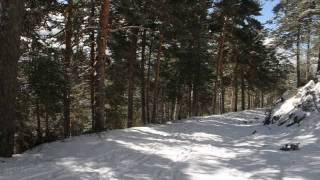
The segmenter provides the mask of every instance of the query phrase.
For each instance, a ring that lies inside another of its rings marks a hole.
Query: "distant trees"
[[[276,16],[274,22],[278,25],[277,29],[273,31],[276,42],[281,47],[290,51],[293,51],[296,57],[296,85],[299,87],[304,83],[312,78],[314,68],[312,69],[312,59],[318,54],[319,50],[319,44],[318,40],[312,41],[313,38],[319,39],[319,28],[315,28],[319,26],[319,13],[320,2],[312,0],[293,0],[291,1],[281,1],[274,9]],[[303,52],[305,55],[305,60],[306,61],[302,62]],[[301,66],[303,62],[305,66]],[[305,73],[300,72],[303,70]]]

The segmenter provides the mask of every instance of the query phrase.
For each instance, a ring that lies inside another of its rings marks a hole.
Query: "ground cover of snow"
[[[294,126],[289,128],[281,126],[262,126],[265,115],[264,110],[252,110],[242,112],[204,117],[199,117],[188,120],[169,123],[165,125],[132,128],[125,130],[117,130],[99,134],[86,135],[78,137],[74,137],[64,141],[45,144],[25,153],[10,159],[0,159],[0,180],[103,180],[217,180],[320,180],[320,126],[319,119],[312,118],[305,121],[299,126]],[[301,150],[288,152],[278,150],[282,144],[299,141]]]

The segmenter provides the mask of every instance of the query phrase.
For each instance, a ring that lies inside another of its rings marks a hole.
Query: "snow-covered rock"
[[[281,102],[278,102],[272,110],[271,113],[270,119],[269,119],[272,124],[291,126],[297,124],[298,126],[301,122],[306,121],[315,117],[319,117],[320,122],[319,111],[320,103],[319,105],[320,95],[320,82],[316,83],[313,81],[311,81],[301,88],[297,90],[296,94],[290,97],[289,98],[286,92]]]

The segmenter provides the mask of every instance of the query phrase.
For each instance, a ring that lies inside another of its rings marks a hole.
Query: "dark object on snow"
[[[265,113],[266,115],[264,122],[264,125],[270,125],[271,124],[271,120],[272,110],[271,109],[267,109]]]
[[[257,130],[256,130],[252,132],[252,136],[253,135],[257,133]]]
[[[291,123],[286,126],[289,127],[295,124],[300,124],[301,121],[306,118],[306,117],[305,113],[303,116],[299,117],[300,116],[295,116],[292,123]]]
[[[243,121],[244,124],[251,124],[255,122],[252,121]]]
[[[5,161],[1,160],[0,161],[1,163],[5,163]]]
[[[281,126],[287,122],[287,120],[285,121],[280,122],[279,121],[278,126]]]
[[[300,149],[299,146],[300,143],[292,143],[290,144],[286,144],[280,148],[280,150],[285,151],[296,151]]]
[[[255,121],[256,120],[260,119],[258,117],[254,117]]]

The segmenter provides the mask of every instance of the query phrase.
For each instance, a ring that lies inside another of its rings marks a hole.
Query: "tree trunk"
[[[37,127],[37,140],[39,143],[42,139],[41,123],[40,112],[40,106],[38,98],[36,101],[36,111]]]
[[[95,100],[95,121],[94,130],[96,131],[100,131],[104,130],[105,120],[105,66],[105,62],[108,57],[107,58],[106,52],[108,36],[109,28],[109,19],[110,1],[108,0],[103,0],[101,11],[99,30],[98,40],[97,45],[97,54],[94,65],[95,65]]]
[[[49,118],[47,110],[45,110],[45,125],[46,127],[45,132],[45,136],[47,143],[49,141],[50,137],[49,122]]]
[[[64,54],[64,60],[65,78],[67,82],[65,91],[64,92],[64,136],[65,138],[70,137],[70,129],[71,125],[70,116],[70,105],[71,101],[70,96],[71,87],[70,70],[70,66],[72,55],[72,40],[73,30],[72,26],[73,6],[73,0],[68,0],[68,5],[66,11],[66,15],[65,20],[66,18],[65,33],[65,46],[66,46]]]
[[[318,60],[317,71],[317,75],[320,76],[320,46],[319,44],[318,53]]]
[[[157,114],[156,112],[157,110],[159,90],[159,86],[160,70],[160,63],[162,51],[163,37],[160,33],[160,38],[158,52],[155,67],[155,79],[154,84],[155,82],[154,93],[153,105],[152,116],[152,123],[156,123]]]
[[[260,108],[263,108],[264,106],[264,93],[262,89],[260,93],[261,95],[260,104]]]
[[[245,84],[244,75],[242,71],[241,74],[241,110],[244,111],[245,109]]]
[[[297,87],[300,87],[301,85],[301,81],[300,66],[300,40],[301,28],[299,25],[297,34],[296,49],[297,47],[296,54],[297,61],[296,64],[297,62],[296,69],[297,83]]]
[[[237,112],[238,108],[238,65],[239,67],[238,59],[238,55],[235,45],[232,46],[233,51],[231,52],[233,52],[233,56],[235,64],[233,71],[233,80],[232,78],[233,91],[232,96],[233,94],[232,103],[232,111]]]
[[[142,43],[141,60],[141,120],[143,124],[147,124],[146,115],[146,96],[145,89],[146,91],[145,82],[145,60],[146,40],[146,30],[144,30],[142,36]]]
[[[152,50],[152,45],[153,41],[151,40],[149,47],[149,54],[148,61],[147,78],[146,95],[146,114],[147,122],[149,123],[151,122],[150,113],[150,82],[151,70],[151,66]]]
[[[19,56],[20,36],[21,34],[22,20],[24,9],[24,0],[1,0],[0,3],[0,71],[0,137],[0,157],[10,157],[14,152],[14,137],[16,121],[16,106],[17,76],[17,72]]]
[[[193,110],[191,109],[193,109],[192,104],[193,94],[192,85],[191,83],[188,87],[188,117],[191,117],[192,115]]]
[[[247,93],[247,109],[251,109],[251,98],[250,91],[248,88]]]
[[[133,103],[134,87],[135,81],[134,83],[135,77],[136,62],[137,54],[136,56],[137,44],[137,40],[138,30],[136,29],[134,29],[132,33],[130,38],[131,42],[130,53],[128,60],[128,109],[127,126],[128,128],[133,127]]]
[[[223,85],[224,84],[221,84],[221,89],[220,98],[220,102],[219,105],[220,103],[219,107],[220,107],[219,113],[221,114],[225,113],[225,89]]]
[[[311,29],[310,25],[308,25],[307,40],[307,48],[306,63],[306,81],[308,82],[310,79],[310,66],[311,50]]]
[[[94,72],[95,72],[94,68],[95,58],[95,31],[93,28],[90,33],[90,43],[91,41],[90,48],[90,65],[91,69],[90,74],[90,94],[91,110],[92,128],[92,129],[96,129],[94,128],[95,122],[94,124],[95,116],[95,103],[94,99],[95,95],[95,90],[94,86],[95,82],[95,77]],[[90,22],[92,26],[94,26],[95,10],[95,0],[91,0],[91,9]]]
[[[193,88],[193,97],[192,104],[193,102],[192,108],[193,106],[192,110],[193,108],[193,116],[198,116],[199,114],[199,109],[198,105],[199,97],[198,99],[199,95],[198,88],[194,83]]]
[[[216,64],[216,78],[214,84],[213,100],[212,104],[213,108],[213,113],[216,113],[217,111],[217,95],[219,90],[220,94],[222,91],[222,78],[223,74],[222,70],[224,54],[225,43],[226,33],[226,22],[223,22],[223,26],[222,31],[220,35],[219,45],[218,54],[218,58]],[[220,100],[221,98],[221,94],[220,95]],[[220,108],[221,111],[221,106]],[[221,101],[220,104],[221,105]]]
[[[232,106],[232,110],[235,112],[239,111],[238,110],[238,83],[237,74],[235,71],[234,75],[233,84],[233,95]]]

